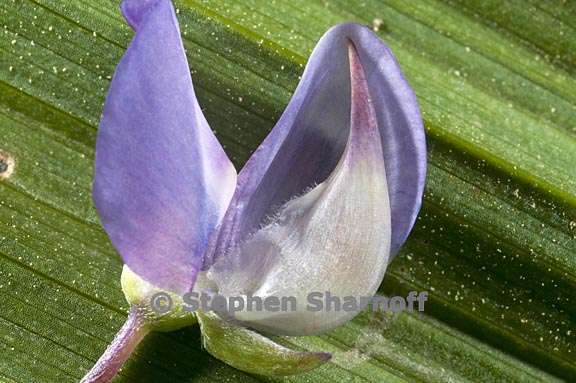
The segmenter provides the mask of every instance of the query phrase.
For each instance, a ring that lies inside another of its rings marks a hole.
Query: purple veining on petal
[[[121,4],[125,17],[136,30],[136,34],[115,72],[106,101],[97,139],[94,200],[104,228],[126,264],[136,273],[149,282],[161,288],[182,293],[190,289],[200,268],[209,237],[221,221],[235,187],[235,170],[210,129],[196,100],[174,10],[169,0],[126,0]]]
[[[391,51],[379,38],[366,27],[355,24],[341,24],[330,29],[322,38],[313,51],[300,82],[288,106],[273,130],[254,153],[240,173],[236,190],[218,236],[212,239],[212,248],[204,264],[207,269],[215,258],[227,252],[257,230],[286,202],[325,180],[335,167],[343,153],[349,131],[350,99],[350,85],[347,49],[348,39],[354,43],[364,67],[379,126],[388,183],[392,220],[392,257],[396,254],[411,230],[421,205],[426,169],[426,146],[423,126],[416,98],[404,77]]]
[[[374,106],[369,89],[365,71],[359,57],[358,52],[353,42],[350,39],[347,43],[347,49],[349,60],[349,74],[351,79],[350,100],[351,98],[350,117],[350,126],[348,142],[348,147],[342,157],[353,167],[355,162],[366,161],[366,157],[370,158],[372,153],[378,153],[373,157],[383,157],[383,151],[381,141],[378,145],[379,135],[378,123]]]

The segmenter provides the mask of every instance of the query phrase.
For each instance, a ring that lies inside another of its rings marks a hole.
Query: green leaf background
[[[489,382],[574,381],[576,377],[576,2],[569,1],[391,0],[346,1],[342,0],[186,0],[175,3],[198,95],[208,120],[239,168],[274,124],[285,107],[316,41],[332,25],[346,20],[371,25],[393,50],[420,100],[429,143],[429,174],[423,208],[412,236],[389,270],[380,291],[385,294],[404,294],[411,290],[428,290],[431,295],[424,314],[377,315],[364,313],[346,325],[322,336],[279,339],[298,349],[333,351],[334,361],[310,373],[285,379],[250,376],[219,362],[202,350],[197,327],[149,336],[123,369],[117,382],[245,382],[260,381]],[[0,382],[75,382],[92,366],[125,319],[127,306],[119,286],[121,262],[100,226],[90,197],[95,136],[101,109],[113,70],[133,34],[119,15],[117,0],[2,0],[0,8],[0,150],[15,160],[15,173],[0,182]]]

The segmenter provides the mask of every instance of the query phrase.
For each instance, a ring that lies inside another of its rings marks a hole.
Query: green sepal
[[[185,309],[185,306],[182,298],[179,294],[161,289],[151,284],[143,279],[135,273],[126,265],[124,265],[121,277],[121,286],[127,301],[133,307],[138,309],[139,314],[154,331],[172,331],[198,323],[194,312]],[[158,294],[162,294],[170,298],[170,309],[165,312],[156,310],[152,306],[152,301]]]
[[[330,360],[331,354],[324,352],[305,352],[292,350],[276,343],[270,339],[256,332],[224,320],[214,313],[197,311],[196,315],[202,332],[202,342],[205,349],[216,358],[242,371],[260,375],[269,375],[281,376],[299,374],[313,369]]]

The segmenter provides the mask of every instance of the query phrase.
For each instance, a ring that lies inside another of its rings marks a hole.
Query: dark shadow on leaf
[[[222,363],[211,356],[202,348],[198,325],[185,328],[178,331],[167,333],[154,332],[149,335],[138,348],[135,355],[129,360],[121,372],[121,376],[117,378],[114,382],[136,382],[141,383],[172,382],[179,382],[219,381],[218,377],[227,377],[236,382],[253,382],[255,379]]]

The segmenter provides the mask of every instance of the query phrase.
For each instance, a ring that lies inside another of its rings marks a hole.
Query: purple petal
[[[295,297],[296,309],[281,312],[261,311],[244,311],[229,313],[248,326],[260,331],[286,335],[306,335],[327,331],[349,320],[365,307],[358,305],[342,310],[330,311],[326,310],[314,311],[306,309],[310,294],[328,292],[337,297],[371,297],[380,285],[387,267],[390,252],[391,226],[388,187],[376,115],[360,59],[353,45],[349,43],[351,87],[351,109],[349,119],[350,128],[345,150],[336,167],[325,181],[283,205],[267,224],[232,250],[227,256],[218,258],[207,274],[209,280],[214,281],[220,293],[226,296],[248,295],[265,299],[269,297]]]
[[[126,18],[137,32],[115,72],[106,101],[97,139],[94,191],[94,200],[103,225],[112,242],[130,269],[157,287],[177,292],[184,292],[190,289],[201,266],[208,239],[220,222],[235,188],[235,170],[206,122],[195,96],[174,10],[169,0],[142,1],[125,0],[121,8]]]
[[[286,110],[273,130],[252,156],[239,174],[238,185],[213,250],[205,263],[206,268],[217,257],[236,245],[253,233],[286,202],[325,180],[342,157],[350,128],[350,84],[347,42],[352,41],[356,47],[365,71],[379,129],[387,178],[391,208],[392,232],[391,252],[393,257],[409,235],[420,208],[426,170],[426,146],[423,126],[415,96],[405,79],[393,55],[387,46],[367,28],[356,24],[342,24],[332,28],[323,36],[312,53],[302,79]]]

